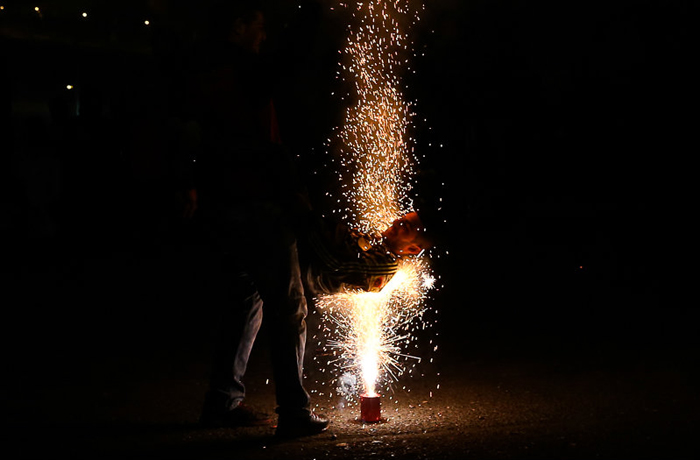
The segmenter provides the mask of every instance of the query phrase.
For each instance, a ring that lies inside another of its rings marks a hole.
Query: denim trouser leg
[[[254,342],[261,325],[263,316],[262,299],[246,275],[240,272],[232,282],[232,289],[237,297],[229,297],[223,301],[232,303],[224,307],[222,318],[216,344],[216,350],[213,359],[208,398],[219,410],[223,409],[228,410],[235,408],[245,397],[245,387],[243,379]]]
[[[279,286],[280,297],[275,300],[275,307],[267,310],[271,324],[271,358],[275,383],[278,413],[300,414],[308,411],[310,402],[309,395],[303,386],[303,367],[306,339],[306,326],[307,306],[301,279],[296,244],[291,244],[286,250],[288,258],[287,263],[283,268],[285,284]]]
[[[225,237],[221,239],[239,276],[231,284],[231,289],[227,301],[233,302],[230,308],[227,304],[214,359],[207,402],[211,405],[220,408],[224,398],[227,410],[235,407],[245,395],[245,388],[242,381],[253,344],[261,324],[263,307],[270,335],[271,360],[278,408],[278,413],[304,413],[309,411],[309,395],[303,385],[303,366],[306,338],[306,324],[307,306],[302,283],[296,241],[293,233],[286,222],[277,220],[261,221],[251,229],[242,234],[236,222],[224,219],[218,230]]]

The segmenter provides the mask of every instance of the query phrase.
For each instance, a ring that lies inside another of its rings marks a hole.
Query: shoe
[[[299,416],[290,416],[280,415],[275,434],[280,437],[299,437],[313,435],[320,433],[326,430],[330,422],[325,417],[319,416],[310,411],[308,414]]]
[[[230,411],[222,412],[204,411],[199,419],[200,424],[208,428],[237,427],[242,427],[263,426],[271,423],[271,419],[270,415],[252,409],[248,406],[242,403]]]

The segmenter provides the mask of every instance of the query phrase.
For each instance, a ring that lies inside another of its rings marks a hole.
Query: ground
[[[395,392],[383,395],[381,423],[361,423],[358,409],[327,388],[328,376],[319,372],[312,358],[305,372],[317,412],[331,418],[330,428],[320,435],[292,440],[277,440],[273,426],[233,429],[206,429],[196,425],[207,381],[212,326],[206,305],[214,299],[212,279],[205,279],[202,255],[191,249],[187,254],[177,251],[155,253],[113,252],[110,257],[67,261],[40,270],[24,267],[23,296],[27,309],[7,317],[13,340],[6,347],[2,421],[5,447],[12,447],[12,458],[36,458],[49,455],[67,455],[73,458],[244,458],[249,459],[320,458],[692,458],[699,452],[694,437],[698,429],[697,342],[689,333],[691,316],[647,322],[636,318],[625,322],[635,332],[616,329],[624,323],[615,318],[606,328],[582,317],[577,326],[574,315],[552,328],[498,314],[464,314],[484,305],[446,284],[434,300],[444,312],[431,332],[438,349],[413,375],[407,375],[393,386]],[[249,405],[273,413],[273,389],[264,334],[256,344],[248,376]]]

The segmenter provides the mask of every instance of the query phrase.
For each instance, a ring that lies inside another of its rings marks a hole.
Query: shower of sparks
[[[346,109],[343,125],[335,130],[332,146],[343,197],[337,201],[345,203],[342,215],[350,226],[368,235],[378,235],[396,219],[414,209],[410,196],[414,173],[418,163],[410,134],[413,103],[407,102],[402,92],[402,76],[408,70],[409,56],[414,53],[407,33],[419,18],[417,10],[410,7],[409,0],[366,0],[348,7],[353,17],[345,47],[341,52],[339,76],[351,86],[347,96],[351,103]],[[393,383],[405,372],[407,359],[418,363],[421,358],[406,351],[416,339],[415,330],[425,328],[426,297],[434,282],[426,258],[422,256],[402,260],[397,273],[380,292],[348,291],[321,297],[316,301],[322,314],[322,331],[328,338],[325,349],[330,357],[328,361],[339,374],[354,376],[352,380],[361,382],[361,389],[353,384],[353,391],[345,395],[353,399],[358,391],[371,395],[376,394],[380,385]],[[376,236],[375,245],[381,241]]]
[[[393,220],[411,210],[412,204],[408,195],[412,186],[411,181],[417,161],[408,131],[412,115],[412,104],[406,101],[402,92],[402,75],[408,68],[408,57],[412,52],[406,30],[410,29],[410,23],[418,20],[417,12],[411,13],[408,0],[372,0],[357,3],[353,12],[354,24],[350,28],[340,65],[340,76],[351,85],[350,99],[355,103],[347,108],[343,125],[336,131],[338,174],[346,204],[346,216],[351,224],[365,233],[378,233],[390,225]]]
[[[364,394],[375,395],[380,384],[389,384],[399,378],[405,370],[403,363],[406,359],[421,360],[418,356],[409,355],[406,350],[416,337],[413,333],[416,327],[425,326],[424,322],[416,325],[426,311],[425,301],[428,290],[432,288],[434,280],[428,273],[424,260],[410,259],[402,264],[398,272],[382,290],[377,292],[352,291],[323,296],[318,299],[319,306],[323,313],[325,333],[330,336],[328,344],[332,356],[327,363],[336,365],[341,372],[359,376]]]

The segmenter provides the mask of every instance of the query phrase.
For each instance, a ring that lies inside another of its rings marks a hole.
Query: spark
[[[335,136],[336,158],[342,167],[337,172],[345,204],[345,213],[351,225],[368,234],[381,232],[397,218],[412,209],[410,193],[417,160],[408,132],[413,117],[413,104],[407,101],[402,92],[403,65],[411,51],[411,44],[407,32],[410,16],[408,0],[373,0],[357,4],[354,14],[357,24],[350,31],[339,65],[344,71],[340,73],[349,84],[352,91],[349,98],[356,102],[347,108],[342,126],[336,129]]]
[[[411,9],[408,0],[370,0],[356,3],[355,7],[345,4],[355,20],[349,29],[345,47],[340,53],[338,76],[350,84],[350,92],[341,96],[342,101],[350,100],[342,125],[336,128],[328,143],[341,187],[341,196],[335,198],[342,208],[337,210],[348,225],[374,238],[370,244],[380,244],[380,233],[399,217],[413,210],[411,197],[412,182],[418,163],[410,131],[414,114],[414,104],[406,100],[403,91],[402,75],[407,70],[412,44],[408,33],[411,24],[419,20],[418,12]],[[382,384],[386,389],[406,373],[406,361],[420,362],[421,358],[405,351],[416,338],[414,332],[428,309],[426,299],[435,282],[425,252],[415,257],[400,259],[399,270],[379,292],[345,291],[316,298],[321,315],[321,329],[328,338],[325,348],[328,361],[341,376],[356,375],[351,381],[361,382],[364,395],[375,395]],[[349,381],[343,376],[340,383]]]
[[[337,364],[342,371],[358,375],[363,384],[364,392],[369,395],[376,395],[378,383],[390,383],[397,380],[404,372],[402,361],[410,359],[419,361],[420,357],[406,353],[404,349],[412,340],[411,328],[415,319],[421,319],[426,310],[425,299],[431,284],[426,282],[424,261],[420,259],[407,259],[385,287],[380,292],[350,291],[322,296],[317,299],[319,308],[323,312],[324,332],[331,337],[327,343],[333,357],[329,363]]]

